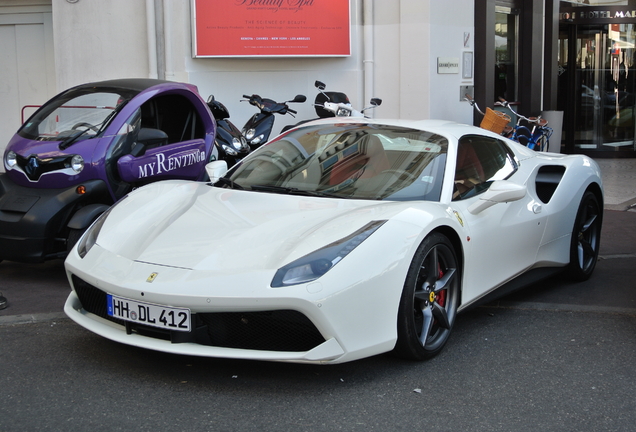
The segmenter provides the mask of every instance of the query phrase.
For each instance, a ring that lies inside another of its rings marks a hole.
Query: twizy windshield
[[[224,179],[220,182],[228,186],[266,192],[362,199],[389,200],[425,200],[436,201],[440,199],[448,142],[445,137],[425,131],[393,126],[365,124],[337,124],[326,126],[309,126],[293,131],[270,143],[248,157],[233,171],[228,179]]]
[[[113,114],[135,95],[132,91],[115,91],[115,89],[84,89],[63,93],[42,107],[18,132],[23,137],[43,141],[52,141],[64,140],[72,136],[81,139],[91,138],[100,133],[114,116]],[[79,136],[78,131],[84,132]]]

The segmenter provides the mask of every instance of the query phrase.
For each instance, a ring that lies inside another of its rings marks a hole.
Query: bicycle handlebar
[[[499,102],[495,102],[495,105],[502,106],[508,109],[519,118],[524,120],[530,123],[534,123],[541,127],[547,126],[548,121],[544,119],[540,116],[536,117],[526,117],[520,114],[513,109],[510,105],[510,103],[503,98],[499,96]]]
[[[479,107],[477,103],[473,97],[470,94],[466,93],[465,96],[465,100],[467,100],[471,106],[475,108],[481,115],[485,115],[485,114]]]

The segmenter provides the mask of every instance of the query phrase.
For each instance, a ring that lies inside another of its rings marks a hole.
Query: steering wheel
[[[73,128],[71,129],[77,129],[81,127],[84,127],[88,129],[92,130],[96,133],[97,133],[99,129],[95,126],[89,123],[85,122],[80,122],[71,127]]]

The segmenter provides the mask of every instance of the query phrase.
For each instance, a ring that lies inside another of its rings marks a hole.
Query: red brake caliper
[[[445,289],[436,293],[436,301],[439,305],[443,307],[445,306],[445,302],[446,294],[447,290]],[[441,279],[444,275],[443,271],[441,269],[441,265],[440,267],[438,263],[438,272],[439,274],[438,279]]]

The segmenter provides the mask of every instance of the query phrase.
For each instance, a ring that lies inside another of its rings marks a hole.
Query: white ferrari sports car
[[[201,356],[313,363],[340,363],[391,351],[406,358],[421,360],[438,354],[448,339],[459,311],[500,293],[564,270],[573,279],[586,280],[594,270],[599,250],[603,203],[603,193],[599,167],[586,156],[538,153],[481,128],[437,120],[417,121],[332,118],[305,124],[286,133],[249,155],[229,171],[222,160],[207,165],[211,182],[163,181],[139,188],[117,202],[89,228],[64,262],[72,288],[64,312],[84,328],[115,341],[165,352]]]

